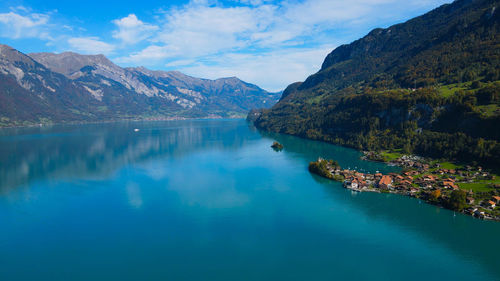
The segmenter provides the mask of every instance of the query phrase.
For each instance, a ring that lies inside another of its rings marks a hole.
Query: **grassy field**
[[[391,161],[395,160],[399,158],[404,155],[399,151],[401,150],[396,150],[394,151],[383,151],[380,153],[384,158],[387,161]]]
[[[479,181],[481,182],[465,183],[458,183],[459,187],[463,190],[467,191],[471,190],[474,192],[487,192],[493,190],[493,189],[490,185],[490,183]]]
[[[494,179],[488,180],[482,180],[476,181],[472,183],[458,183],[459,187],[464,190],[471,190],[475,192],[486,192],[494,190],[495,189],[491,186],[496,184],[500,186],[500,178],[497,174],[492,174],[494,177]]]
[[[487,192],[495,189],[491,186],[494,184],[500,184],[500,180],[498,176],[499,175],[494,175],[496,179],[492,180],[481,180],[470,183],[458,183],[459,187],[464,190],[469,191],[467,190],[471,190],[474,192]],[[460,169],[464,167],[461,165],[449,162],[438,162],[440,165],[442,169],[449,169],[447,170],[454,169]],[[461,181],[461,177],[457,177],[460,179]],[[436,170],[438,169],[433,169]]]
[[[309,104],[317,104],[321,102],[321,101],[325,96],[325,94],[321,94],[323,95],[316,96],[311,98],[306,101]]]
[[[463,166],[459,165],[449,162],[439,162],[440,165],[442,169],[446,169],[450,170],[451,169],[455,169],[455,170],[459,168],[463,168],[461,167]]]
[[[456,93],[457,91],[462,90],[467,90],[470,88],[464,83],[460,83],[462,84],[455,83],[457,84],[451,84],[442,86],[438,88],[438,90],[444,98],[445,97],[449,97]]]
[[[499,114],[500,112],[500,107],[496,104],[488,104],[490,105],[486,105],[476,106],[477,110],[484,118],[495,116]]]

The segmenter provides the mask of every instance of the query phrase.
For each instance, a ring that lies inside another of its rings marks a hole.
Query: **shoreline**
[[[149,122],[171,121],[194,120],[208,120],[231,119],[245,119],[245,116],[239,117],[235,116],[225,117],[217,117],[195,117],[191,118],[185,117],[151,118],[147,118],[121,119],[103,120],[99,121],[77,121],[65,122],[43,123],[39,123],[27,125],[16,125],[0,126],[0,130],[4,129],[21,128],[25,128],[44,127],[62,125],[75,125],[98,124],[103,124],[123,122],[140,122],[144,121]]]
[[[370,174],[348,169],[342,169],[336,161],[319,158],[316,162],[309,162],[309,172],[334,181],[342,182],[344,188],[357,192],[367,192],[396,194],[416,198],[429,204],[485,220],[500,221],[500,207],[496,205],[500,203],[500,191],[497,187],[489,191],[466,191],[461,185],[466,181],[470,183],[478,182],[484,177],[490,177],[495,178],[495,176],[486,171],[482,171],[481,167],[475,168],[482,172],[480,178],[476,177],[478,171],[469,166],[455,170],[446,169],[435,163],[429,164],[426,159],[416,156],[404,156],[390,163],[405,168],[401,173],[390,173],[385,175],[381,173]]]

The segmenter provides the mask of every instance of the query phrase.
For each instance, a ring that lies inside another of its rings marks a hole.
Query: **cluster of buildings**
[[[484,219],[489,218],[490,218],[483,209],[479,208],[482,207],[488,209],[493,209],[500,205],[500,196],[493,196],[489,199],[484,200],[478,205],[472,206],[468,208],[467,208],[466,212],[473,216]],[[474,199],[469,197],[467,198],[468,204],[472,204],[474,203]],[[468,201],[472,200],[472,202]]]
[[[409,192],[409,195],[417,193],[420,189],[427,190],[445,189],[454,190],[460,189],[459,188],[454,177],[443,178],[432,174],[421,175],[418,171],[414,170],[402,173],[403,174],[390,173],[386,175],[379,173],[372,174],[359,172],[352,170],[341,170],[337,168],[330,171],[333,175],[344,177],[344,187],[355,190],[361,190],[373,188],[384,190],[401,191],[405,191]]]
[[[426,163],[422,162],[423,158],[418,156],[407,155],[403,155],[403,156],[395,160],[389,162],[389,164],[407,168],[412,168],[423,171],[427,171],[430,169],[430,165]]]
[[[400,174],[392,173],[387,174],[377,173],[374,174],[358,172],[358,171],[329,166],[327,168],[334,179],[343,180],[344,187],[355,191],[366,191],[399,193],[415,197],[420,193],[419,198],[421,197],[421,191],[425,191],[425,194],[430,194],[434,191],[445,197],[450,194],[441,192],[448,191],[459,190],[458,182],[473,182],[482,179],[494,179],[494,176],[485,171],[480,167],[476,168],[468,167],[457,169],[449,169],[441,168],[438,163],[431,166],[420,159],[409,156],[404,156],[393,162],[406,168],[406,171]],[[500,203],[500,196],[494,196],[487,199],[475,200],[472,190],[467,193],[466,203],[470,206],[466,211],[477,217],[484,218],[490,218],[484,210],[494,210]]]

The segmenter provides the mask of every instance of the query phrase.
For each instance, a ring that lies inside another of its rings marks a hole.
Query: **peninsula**
[[[309,164],[309,171],[323,177],[342,182],[345,188],[359,192],[395,193],[418,198],[432,204],[483,219],[500,221],[500,207],[496,206],[500,203],[500,183],[495,175],[481,167],[463,166],[458,166],[451,163],[442,163],[416,156],[403,156],[389,162],[403,167],[402,173],[377,174],[365,173],[354,170],[342,169],[336,161],[319,158],[318,160]],[[366,156],[373,153],[365,153]]]

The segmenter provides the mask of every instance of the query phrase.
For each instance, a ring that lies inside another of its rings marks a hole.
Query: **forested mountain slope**
[[[476,161],[491,165],[500,165],[500,70],[499,1],[487,0],[458,0],[450,4],[444,5],[424,15],[386,29],[375,29],[366,36],[350,44],[338,47],[327,56],[320,71],[301,83],[294,83],[285,90],[280,102],[270,110],[264,110],[254,116],[256,126],[264,129],[342,144],[362,149],[402,149],[407,152],[466,161]]]

